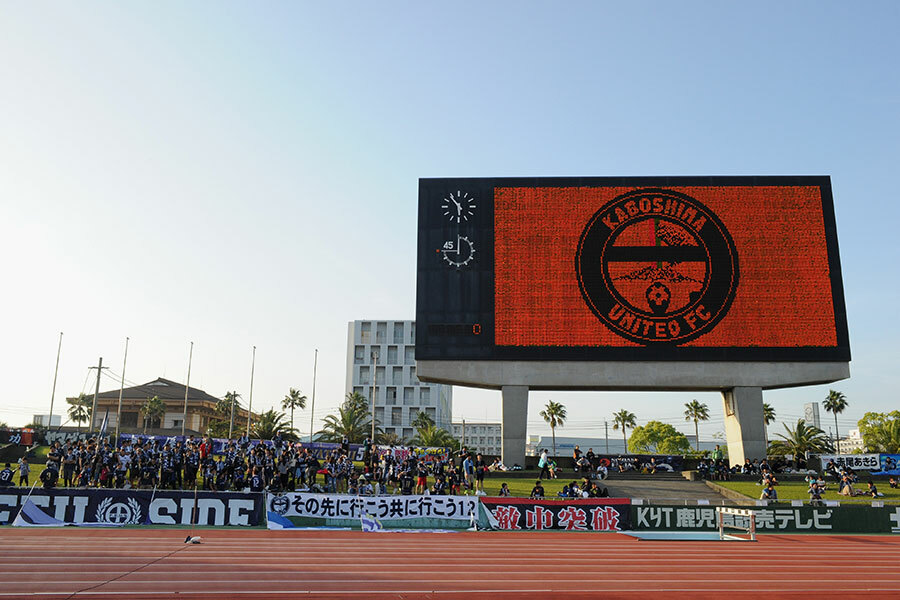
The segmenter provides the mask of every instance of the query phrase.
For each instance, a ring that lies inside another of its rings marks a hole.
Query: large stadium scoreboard
[[[645,177],[637,178],[541,178],[421,179],[419,189],[416,360],[573,360],[582,361],[653,360],[752,361],[850,361],[850,353],[831,186],[829,177]]]

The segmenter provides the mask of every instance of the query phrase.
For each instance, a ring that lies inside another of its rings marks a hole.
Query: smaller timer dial
[[[466,237],[458,236],[457,239],[445,242],[441,251],[444,260],[451,266],[458,268],[464,267],[474,260],[475,252],[474,243]]]

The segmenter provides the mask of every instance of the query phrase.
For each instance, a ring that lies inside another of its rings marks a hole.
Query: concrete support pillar
[[[518,464],[525,467],[525,455],[527,420],[528,396],[529,386],[510,385],[502,387],[502,431],[501,456],[503,463],[509,467]]]
[[[736,387],[722,392],[725,411],[725,427],[728,449],[728,454],[731,465],[742,465],[746,458],[752,459],[763,459],[766,455],[762,391],[761,387]]]

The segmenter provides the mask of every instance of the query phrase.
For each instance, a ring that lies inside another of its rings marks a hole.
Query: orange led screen
[[[420,254],[435,285],[421,289],[416,317],[431,329],[419,329],[426,356],[453,356],[434,351],[442,336],[455,336],[447,346],[479,347],[481,353],[461,352],[462,356],[493,358],[668,358],[740,360],[849,360],[849,348],[829,178],[771,178],[643,178],[634,186],[627,178],[574,180],[452,180],[427,198],[419,219],[448,222],[433,230],[437,255]],[[460,311],[449,310],[457,292],[473,297],[471,311],[460,295]],[[460,338],[472,323],[482,338],[474,341]],[[443,311],[420,310],[439,304]],[[438,289],[444,298],[431,301]],[[438,215],[429,218],[432,203]]]

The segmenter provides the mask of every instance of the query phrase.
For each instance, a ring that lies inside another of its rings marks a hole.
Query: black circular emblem
[[[285,496],[274,496],[271,501],[271,509],[278,514],[283,515],[287,513],[290,507],[289,503],[289,499]]]
[[[590,220],[582,233],[576,253],[576,272],[583,297],[594,314],[620,336],[642,344],[683,344],[711,330],[727,313],[735,294],[739,277],[738,259],[734,242],[720,219],[699,201],[682,193],[663,189],[642,189],[623,194],[602,207]]]

